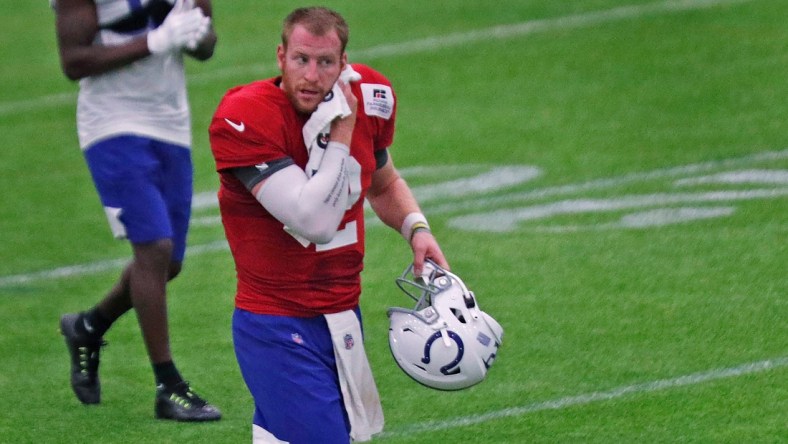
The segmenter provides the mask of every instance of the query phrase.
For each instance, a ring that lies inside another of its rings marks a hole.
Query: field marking
[[[592,180],[581,183],[562,185],[522,192],[516,192],[490,197],[472,199],[462,202],[456,202],[430,208],[430,214],[442,214],[465,210],[477,210],[481,207],[488,207],[536,200],[563,195],[618,186],[636,182],[676,177],[712,171],[717,169],[732,168],[742,165],[759,162],[771,162],[788,159],[788,148],[777,151],[765,151],[734,158],[710,161],[674,167],[663,168],[650,171],[630,173],[619,176]]]
[[[557,410],[599,402],[614,400],[629,395],[651,393],[663,390],[694,385],[714,381],[758,373],[781,368],[788,366],[788,356],[754,362],[733,367],[716,369],[672,378],[624,386],[605,391],[588,393],[498,410],[482,414],[459,417],[445,420],[423,422],[386,431],[377,436],[381,438],[389,438],[415,435],[421,433],[431,432],[475,425],[501,419],[523,416],[527,414],[552,410]]]
[[[530,230],[551,233],[568,233],[584,231],[598,231],[627,228],[634,228],[638,229],[656,227],[730,216],[736,212],[736,207],[680,207],[678,208],[661,208],[629,214],[622,216],[619,221],[608,223],[588,225],[550,225],[531,227]]]
[[[722,173],[700,177],[681,179],[676,181],[676,185],[691,185],[714,184],[724,183],[725,184],[751,184],[755,183],[759,184],[776,185],[788,185],[788,170],[766,170],[761,169],[757,170],[750,170]]]
[[[471,199],[430,207],[430,214],[442,214],[464,210],[475,210],[482,206],[494,206],[516,202],[522,202],[598,189],[613,187],[635,182],[684,176],[763,162],[772,162],[788,159],[788,148],[776,151],[765,151],[738,157],[658,169],[644,172],[637,172],[579,183],[549,187],[531,191],[510,193],[496,196]],[[474,164],[457,165],[415,166],[398,169],[406,179],[417,176],[424,177],[462,173],[477,173],[473,179],[466,178],[454,183],[449,189],[458,186],[469,186],[478,191],[487,191],[491,188],[489,183],[476,183],[481,181],[494,180],[501,185],[522,183],[544,175],[540,169],[532,166],[519,165],[500,168],[496,165]],[[779,185],[788,185],[785,171],[749,170],[745,172],[723,173],[695,178],[677,180],[676,185],[694,185],[721,182],[732,184],[744,182]],[[218,207],[217,190],[194,193],[193,202],[193,210],[200,210]],[[435,189],[436,185],[414,186],[412,191],[421,203],[435,198],[452,197]],[[494,172],[479,173],[483,168],[497,168]],[[444,185],[436,186],[440,188],[448,188]]]
[[[349,55],[358,58],[372,58],[396,56],[456,47],[475,43],[521,37],[556,30],[574,29],[612,22],[665,13],[671,13],[710,8],[727,4],[739,4],[754,1],[752,0],[669,0],[650,4],[621,6],[610,9],[574,14],[560,17],[532,20],[513,24],[499,25],[477,30],[453,33],[441,36],[431,37],[400,43],[381,45],[356,52],[349,51]]]
[[[781,189],[761,189],[734,191],[715,191],[696,193],[676,193],[672,194],[662,193],[646,195],[631,195],[613,198],[595,199],[586,198],[565,200],[539,205],[471,214],[455,217],[447,221],[447,226],[465,231],[505,233],[515,231],[521,222],[550,218],[555,216],[618,211],[658,206],[692,203],[723,202],[730,202],[742,200],[765,199],[778,198],[788,196],[788,187]]]
[[[0,277],[0,288],[17,286],[37,283],[35,282],[89,275],[123,268],[129,262],[130,258],[122,258],[118,259],[108,260],[91,263],[60,267],[53,269],[30,273],[4,276]],[[189,246],[186,251],[186,257],[201,255],[205,253],[230,249],[225,239],[204,244]]]
[[[530,200],[626,184],[632,182],[693,174],[757,162],[778,160],[788,158],[788,149],[780,151],[768,151],[735,158],[712,161],[667,168],[609,178],[599,179],[577,184],[571,184],[526,192],[493,197],[483,197],[429,208],[429,214],[437,214],[465,210],[478,211],[484,206],[494,204],[506,204],[522,200]],[[95,274],[122,268],[129,259],[114,259],[85,264],[66,266],[45,270],[5,276],[0,276],[0,289],[9,287],[33,284],[37,282]],[[197,256],[209,252],[229,250],[225,239],[204,244],[190,245],[186,251],[187,256]],[[503,179],[503,183],[513,183],[519,180],[528,180],[539,175],[540,170],[527,168],[507,170],[515,174]],[[200,209],[211,208],[217,204],[215,191],[195,194],[194,207]],[[215,225],[221,223],[218,216],[212,215],[205,217],[193,217],[192,222],[193,226]],[[383,225],[376,217],[366,217],[367,228]],[[743,198],[737,194],[726,194],[712,193],[704,198],[724,196],[727,200],[733,197]],[[428,174],[427,166],[413,167],[413,174],[418,175]],[[774,193],[785,193],[780,190],[768,190],[759,192],[765,197],[774,197]],[[629,204],[636,207],[641,204],[637,197],[631,197]],[[466,172],[466,166],[460,165],[458,170]],[[482,174],[477,177],[488,178],[489,174]],[[684,202],[697,200],[685,198]],[[423,187],[422,192],[427,191],[428,187]],[[485,189],[481,184],[476,188]],[[405,173],[411,169],[402,169]]]
[[[467,44],[522,37],[550,31],[572,29],[659,14],[681,12],[750,2],[755,0],[669,0],[645,5],[628,5],[605,10],[589,12],[553,18],[532,20],[513,24],[499,25],[481,29],[419,39],[398,43],[380,45],[364,49],[347,51],[351,61],[362,61],[378,58],[398,56],[458,47]],[[63,92],[30,99],[6,102],[0,102],[0,116],[38,111],[63,106],[73,106],[76,99],[76,92]],[[221,79],[247,75],[257,78],[263,73],[276,70],[276,63],[266,63],[237,66],[189,75],[189,84],[206,84]]]
[[[463,200],[437,205],[430,205],[427,211],[428,215],[440,215],[466,211],[472,213],[450,219],[447,223],[452,226],[463,229],[467,226],[475,226],[481,231],[493,228],[499,223],[498,219],[484,217],[490,213],[474,214],[487,209],[577,193],[619,186],[631,183],[670,178],[676,178],[762,162],[774,162],[779,160],[788,159],[788,148],[780,151],[766,151],[729,159],[718,160],[632,173],[579,183],[556,186],[527,191],[518,191],[492,196],[471,197]],[[752,180],[757,179],[751,183],[760,183],[782,185],[782,171],[775,171],[770,175],[764,175],[766,170],[748,170],[748,174],[726,173],[703,177],[704,182],[725,181],[729,183],[743,183],[745,178]],[[572,201],[563,201],[564,207],[559,209],[559,202],[539,206],[505,210],[500,210],[497,214],[507,216],[519,211],[531,213],[537,210],[559,212],[584,212],[577,204],[589,199],[579,199]],[[745,198],[772,198],[784,196],[784,191],[767,190],[760,194],[751,195],[743,191]],[[365,219],[368,227],[382,226],[382,223],[372,213]],[[720,201],[724,195],[709,193],[705,197]],[[424,202],[419,189],[414,189],[414,194],[420,202]],[[640,206],[657,205],[659,201],[640,202]],[[608,198],[611,207],[616,205],[618,198]],[[676,183],[677,186],[693,185],[691,183],[683,183],[680,178]],[[726,197],[741,198],[741,195],[732,193]],[[505,231],[513,229],[513,223],[508,226]],[[756,177],[757,172],[767,179]],[[639,198],[630,196],[630,200]],[[428,187],[421,187],[425,192]],[[543,228],[535,228],[541,232]],[[664,195],[668,200],[670,195]],[[481,225],[475,223],[481,221]]]

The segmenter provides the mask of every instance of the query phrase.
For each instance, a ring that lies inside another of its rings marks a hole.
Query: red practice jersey
[[[256,313],[295,316],[311,316],[342,311],[353,308],[358,304],[361,288],[360,281],[364,252],[364,199],[376,166],[375,152],[389,147],[393,141],[396,101],[389,81],[380,73],[364,65],[352,65],[362,77],[360,81],[351,83],[352,92],[358,99],[357,118],[352,138],[348,168],[352,196],[359,196],[345,214],[334,239],[326,244],[304,246],[284,229],[284,225],[267,212],[240,180],[231,172],[232,168],[253,166],[264,167],[268,163],[289,158],[303,170],[309,158],[301,130],[310,116],[298,114],[279,85],[280,77],[255,82],[230,89],[219,104],[209,128],[211,147],[220,177],[219,202],[225,232],[235,261],[237,277],[236,307]]]

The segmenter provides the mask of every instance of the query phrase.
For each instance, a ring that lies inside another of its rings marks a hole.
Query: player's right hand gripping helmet
[[[482,381],[496,357],[503,335],[503,329],[492,317],[480,310],[473,292],[469,291],[459,277],[428,260],[425,264],[422,276],[414,276],[412,263],[396,281],[399,288],[417,302],[414,309],[392,307],[387,311],[390,320],[389,341],[392,354],[400,368],[417,382],[429,387],[442,390],[457,390],[469,387]]]

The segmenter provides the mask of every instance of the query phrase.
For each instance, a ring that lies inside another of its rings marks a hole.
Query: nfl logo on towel
[[[344,336],[344,340],[345,348],[348,350],[352,349],[354,345],[354,340],[352,335],[351,334],[347,334]]]

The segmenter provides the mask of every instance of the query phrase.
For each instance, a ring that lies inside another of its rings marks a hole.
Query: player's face
[[[282,74],[282,88],[298,112],[307,114],[314,112],[323,99],[333,86],[345,65],[347,56],[341,49],[341,42],[334,30],[321,37],[314,35],[298,24],[289,35],[287,49],[280,45],[277,50],[277,56],[278,64]]]

